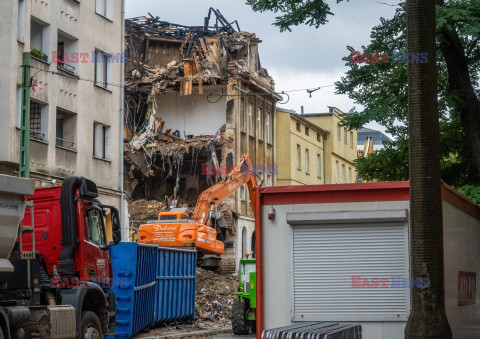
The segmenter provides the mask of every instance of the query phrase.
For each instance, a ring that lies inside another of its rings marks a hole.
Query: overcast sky
[[[126,0],[126,17],[145,16],[148,12],[166,21],[187,25],[202,25],[210,7],[218,8],[229,21],[238,20],[241,30],[255,33],[263,41],[260,45],[260,58],[262,64],[274,78],[277,91],[310,88],[331,85],[341,77],[347,69],[342,60],[348,53],[346,46],[351,45],[358,51],[361,46],[369,43],[371,27],[380,23],[380,17],[391,18],[396,8],[383,3],[395,4],[395,0],[352,0],[336,4],[336,0],[329,1],[334,16],[330,16],[327,24],[318,28],[302,26],[293,28],[292,32],[280,32],[278,28],[272,24],[276,15],[270,12],[256,13],[242,0],[174,0]],[[304,106],[307,113],[328,111],[327,106],[334,106],[347,113],[355,104],[347,96],[334,94],[334,87],[322,89],[312,94],[311,99],[306,92],[290,93],[290,100],[287,104],[278,106],[300,111],[300,105]]]

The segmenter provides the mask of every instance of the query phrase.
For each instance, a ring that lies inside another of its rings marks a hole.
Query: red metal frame
[[[384,201],[409,201],[409,181],[403,182],[387,182],[371,183],[324,185],[300,186],[292,186],[256,187],[255,191],[256,195],[256,211],[255,215],[256,225],[256,261],[257,283],[257,306],[256,310],[257,324],[257,328],[256,335],[257,339],[261,339],[261,335],[264,329],[263,308],[263,250],[262,246],[263,242],[262,221],[262,206],[267,205],[301,204],[312,203],[338,203]],[[480,220],[480,210],[479,206],[463,196],[458,191],[442,182],[442,199],[466,213]]]

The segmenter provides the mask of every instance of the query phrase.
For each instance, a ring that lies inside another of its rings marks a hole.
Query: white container
[[[303,321],[326,321],[360,323],[364,338],[403,338],[405,326],[410,312],[410,286],[422,287],[429,283],[425,279],[410,276],[409,259],[409,182],[391,182],[387,183],[269,187],[260,189],[257,201],[259,207],[256,219],[257,255],[257,285],[264,293],[257,292],[257,310],[258,324],[257,331],[284,326]],[[444,184],[442,189],[444,225],[445,271],[445,299],[447,316],[455,338],[467,338],[480,337],[480,315],[476,291],[479,283],[476,276],[480,270],[480,208]],[[275,216],[271,221],[272,208]]]

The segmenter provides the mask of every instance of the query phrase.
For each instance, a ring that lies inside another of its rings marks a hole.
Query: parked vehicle
[[[57,186],[34,189],[34,182],[24,179],[0,175],[0,338],[77,338],[128,337],[159,322],[194,317],[196,251],[169,249],[133,243],[120,243],[120,229],[118,211],[112,206],[103,205],[98,198],[98,191],[94,182],[82,177],[67,178],[61,186]],[[171,294],[177,296],[176,303],[166,296]],[[25,212],[26,205],[31,208]]]
[[[86,178],[74,177],[66,179],[61,186],[38,188],[33,192],[33,183],[21,178],[0,176],[0,191],[4,200],[0,217],[3,235],[8,228],[9,236],[2,241],[9,242],[11,251],[10,260],[12,267],[0,273],[1,290],[0,303],[0,315],[1,333],[3,337],[28,338],[32,337],[63,338],[95,338],[114,333],[116,321],[116,308],[115,295],[110,289],[112,278],[112,269],[109,257],[107,238],[113,239],[113,245],[120,240],[118,211],[114,207],[102,205],[99,199],[96,184]],[[23,214],[26,203],[24,195],[30,196],[26,199],[32,207]],[[15,218],[10,218],[10,212],[16,209]],[[18,237],[19,220],[24,216]],[[112,228],[106,230],[107,219]],[[2,260],[7,259],[3,253]]]
[[[252,204],[254,210],[254,189],[257,185],[256,174],[252,171],[253,165],[248,155],[243,155],[240,163],[234,168],[225,181],[222,181],[202,192],[198,199],[193,215],[190,217],[183,212],[161,212],[157,220],[148,223],[140,226],[139,231],[139,243],[155,244],[164,247],[191,247],[196,248],[200,256],[220,254],[224,253],[224,243],[217,239],[217,230],[212,227],[212,218],[215,207],[244,184],[247,184]],[[203,266],[212,266],[212,260],[209,260],[209,264]]]
[[[250,331],[255,332],[256,328],[256,260],[246,258],[242,258],[239,263],[239,282],[238,291],[236,294],[238,298],[234,303],[232,307],[231,321],[233,333],[237,335],[244,335],[249,333]]]

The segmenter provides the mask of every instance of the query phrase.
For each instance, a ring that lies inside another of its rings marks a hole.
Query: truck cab
[[[112,283],[112,268],[109,256],[109,247],[120,240],[119,214],[115,207],[103,205],[98,198],[98,192],[95,183],[83,177],[73,177],[65,180],[61,186],[35,188],[33,196],[26,197],[29,203],[33,203],[33,219],[31,209],[26,211],[20,227],[31,230],[33,221],[33,231],[20,233],[11,255],[14,272],[0,272],[0,323],[4,337],[30,337],[39,333],[41,337],[55,337],[45,322],[31,321],[38,318],[40,310],[50,316],[51,322],[57,320],[61,323],[65,330],[64,337],[71,337],[65,333],[74,333],[73,337],[92,338],[113,334],[116,322],[116,307],[115,296],[110,287]],[[33,260],[21,260],[23,252],[34,252]]]

